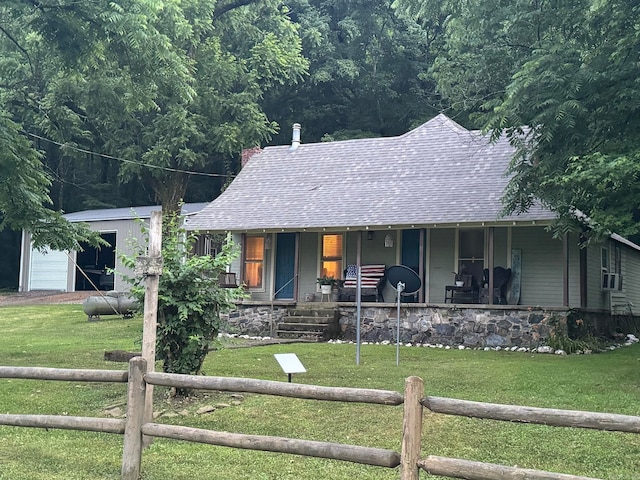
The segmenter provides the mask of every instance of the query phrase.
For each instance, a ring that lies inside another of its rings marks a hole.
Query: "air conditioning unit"
[[[603,290],[621,290],[621,284],[622,278],[620,274],[616,273],[611,273],[603,272],[602,277],[602,281],[601,285]]]

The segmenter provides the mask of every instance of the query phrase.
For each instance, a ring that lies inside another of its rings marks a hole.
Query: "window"
[[[484,229],[461,229],[459,232],[459,244],[457,273],[461,275],[471,275],[473,278],[473,282],[477,284],[481,282],[483,278],[484,258]]]
[[[343,238],[342,234],[326,234],[322,236],[320,276],[332,277],[337,279],[342,278],[343,262],[343,251],[342,246],[343,242]]]
[[[255,289],[263,287],[264,244],[264,237],[260,236],[247,236],[245,242],[245,254],[243,280],[247,287]]]
[[[606,248],[601,248],[601,268],[603,272],[608,272],[609,268],[609,256],[608,249]]]
[[[614,245],[614,256],[612,268],[614,272],[615,273],[622,274],[622,253],[621,248],[619,244]]]

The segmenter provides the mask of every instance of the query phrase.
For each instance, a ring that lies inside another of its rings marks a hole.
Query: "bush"
[[[222,288],[219,284],[219,276],[237,255],[237,250],[228,236],[216,257],[191,255],[197,236],[183,229],[181,217],[165,217],[163,219],[163,233],[162,246],[163,268],[159,283],[156,359],[163,361],[163,371],[168,373],[191,374],[199,374],[211,344],[216,339],[220,326],[220,313],[233,307],[232,301],[242,295],[242,288]],[[138,299],[140,306],[144,304],[144,286],[140,277],[125,279],[132,285],[131,294]],[[135,258],[123,257],[124,263],[131,268],[135,263]],[[142,255],[144,251],[140,248],[135,248]],[[148,239],[148,231],[144,229],[144,234]]]

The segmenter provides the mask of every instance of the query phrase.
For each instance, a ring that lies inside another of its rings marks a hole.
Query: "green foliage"
[[[302,56],[298,29],[279,2],[268,0],[222,4],[214,0],[98,2],[68,0],[44,1],[35,6],[30,2],[12,1],[0,4],[0,72],[4,81],[0,85],[0,105],[22,129],[45,138],[43,160],[56,179],[52,197],[59,209],[68,203],[73,211],[100,204],[95,195],[115,207],[159,202],[169,211],[177,211],[177,204],[186,197],[190,178],[184,171],[234,175],[241,148],[268,141],[277,128],[262,111],[261,98],[272,86],[298,82],[306,72],[307,62]],[[210,201],[224,182],[219,181],[200,194],[199,201]],[[114,159],[96,158],[86,151],[98,152]],[[111,183],[112,190],[102,187]]]
[[[640,4],[623,1],[580,0],[573,2],[540,2],[493,0],[460,2],[444,0],[395,0],[402,11],[424,21],[440,20],[443,33],[431,73],[437,82],[438,89],[451,103],[456,111],[471,115],[473,125],[492,132],[494,138],[505,135],[518,150],[507,173],[513,177],[504,197],[506,213],[522,212],[541,202],[559,215],[555,233],[586,230],[594,240],[613,231],[623,235],[640,233],[640,191],[638,187],[640,175],[640,109],[640,37],[637,26],[640,22]]]
[[[31,233],[34,246],[41,249],[47,246],[59,250],[80,250],[80,242],[86,242],[96,246],[102,243],[98,234],[89,230],[85,224],[73,224],[65,220],[61,213],[48,208],[52,203],[49,196],[50,178],[43,172],[40,156],[32,147],[30,142],[20,130],[18,125],[9,119],[5,113],[0,110],[0,232],[6,228],[19,231],[23,229]]]
[[[431,32],[425,32],[411,19],[399,18],[388,0],[295,0],[288,2],[292,18],[300,27],[304,55],[309,59],[309,78],[299,85],[275,88],[265,94],[265,111],[281,125],[288,127],[294,123],[300,123],[303,128],[303,142],[318,142],[324,137],[337,139],[399,135],[432,117],[441,109],[438,96],[434,95],[434,85],[431,79],[421,75],[431,63]],[[285,128],[275,142],[285,144],[290,142],[290,128]]]
[[[206,356],[212,343],[216,338],[220,327],[220,313],[229,310],[233,306],[232,301],[242,295],[241,288],[232,289],[220,287],[218,278],[237,255],[237,250],[229,237],[216,257],[191,255],[196,238],[195,234],[185,231],[182,225],[182,218],[174,215],[165,215],[163,229],[164,233],[162,248],[163,270],[159,283],[156,358],[163,361],[163,370],[168,373],[199,374]],[[125,277],[132,286],[132,295],[143,305],[145,292],[142,279]],[[125,257],[122,261],[131,269],[135,263],[135,258]],[[145,253],[141,248],[139,255]]]

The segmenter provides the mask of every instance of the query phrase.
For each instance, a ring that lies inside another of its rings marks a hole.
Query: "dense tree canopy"
[[[596,236],[613,230],[627,236],[640,230],[640,108],[640,3],[622,1],[581,0],[574,2],[543,2],[492,0],[469,0],[462,2],[431,0],[396,0],[403,12],[420,19],[433,19],[433,12],[439,12],[444,32],[437,59],[431,71],[440,91],[458,111],[471,112],[476,125],[492,131],[494,136],[507,135],[519,151],[510,168],[513,178],[505,197],[505,209],[510,212],[526,210],[534,201],[541,201],[559,214],[558,233],[574,228],[586,228]]]
[[[240,149],[258,144],[290,142],[290,124],[303,123],[303,141],[401,134],[442,110],[467,126],[483,128],[497,135],[508,135],[519,151],[512,164],[513,179],[505,197],[505,211],[522,211],[538,200],[560,214],[559,232],[576,227],[575,218],[588,219],[592,233],[614,230],[626,236],[638,232],[638,175],[640,15],[638,2],[587,0],[566,3],[513,0],[379,0],[290,0],[286,7],[277,0],[93,0],[6,0],[0,4],[0,121],[2,188],[0,192],[0,228],[43,230],[48,221],[60,221],[58,209],[69,211],[160,202],[171,211],[181,199],[206,202],[216,196],[237,170]],[[30,198],[18,219],[12,199],[20,184]]]
[[[276,127],[263,113],[259,102],[265,91],[283,83],[299,81],[308,66],[302,55],[297,26],[289,18],[286,8],[271,0],[220,2],[213,0],[128,0],[123,2],[62,0],[11,0],[0,5],[0,14],[4,20],[0,28],[0,68],[4,80],[0,88],[0,108],[9,113],[20,134],[37,138],[51,177],[60,180],[53,197],[59,209],[69,202],[64,191],[68,182],[86,195],[79,207],[118,206],[117,180],[130,184],[131,199],[147,192],[141,203],[156,201],[172,212],[186,193],[189,171],[232,173],[224,164],[244,147],[267,141]],[[7,219],[12,212],[2,207]],[[102,201],[91,201],[97,195]]]
[[[389,0],[293,0],[287,3],[290,7],[292,20],[300,24],[304,55],[310,60],[309,77],[299,84],[275,89],[266,96],[266,110],[283,128],[297,122],[302,124],[304,142],[362,137],[398,135],[435,116],[441,109],[440,98],[434,95],[435,85],[425,73],[432,61],[431,46],[437,35],[437,30],[421,28],[415,21],[398,17]],[[290,128],[283,129],[283,138],[277,139],[281,144],[290,141]]]

